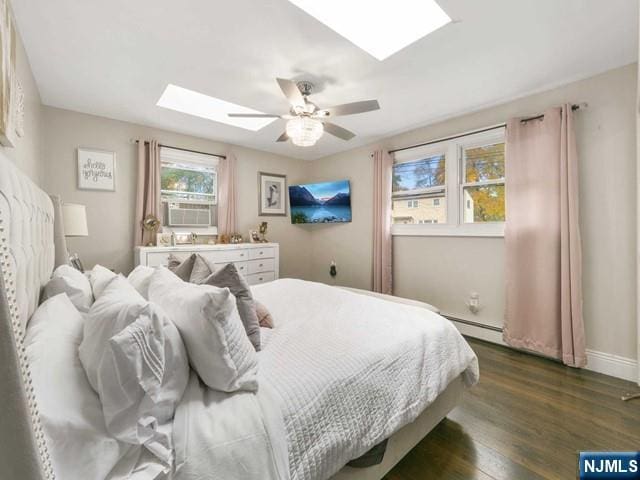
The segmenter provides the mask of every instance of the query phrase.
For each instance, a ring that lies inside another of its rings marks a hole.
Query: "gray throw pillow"
[[[221,269],[213,273],[205,280],[204,284],[215,286],[221,288],[228,288],[235,297],[238,311],[248,337],[257,352],[260,350],[260,328],[255,305],[249,285],[233,264],[227,264]]]
[[[179,259],[172,254],[169,255],[168,263],[168,267],[170,271],[171,271],[183,281],[189,282],[196,258],[196,254],[194,253],[189,256],[188,258],[181,262]]]
[[[189,282],[197,284],[201,284],[216,270],[213,264],[210,263],[206,258],[199,254],[196,254],[196,256],[190,278]]]

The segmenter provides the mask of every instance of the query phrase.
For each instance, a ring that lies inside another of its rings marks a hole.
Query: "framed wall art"
[[[286,194],[287,190],[286,179],[286,175],[275,174],[260,172],[258,174],[258,186],[259,198],[258,211],[259,216],[286,216]]]
[[[78,148],[77,156],[78,168],[78,189],[92,190],[115,191],[116,161],[116,156],[115,152],[106,151],[84,148]]]

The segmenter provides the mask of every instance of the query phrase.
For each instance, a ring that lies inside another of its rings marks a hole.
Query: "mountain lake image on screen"
[[[350,190],[350,184],[348,180],[335,181],[302,185],[289,186],[289,192],[291,219],[292,224],[319,223],[344,223],[352,221]]]

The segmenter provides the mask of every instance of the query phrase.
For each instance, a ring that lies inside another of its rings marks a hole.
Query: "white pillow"
[[[55,269],[50,280],[45,285],[43,293],[43,299],[47,299],[53,297],[62,293],[66,293],[74,306],[81,312],[87,312],[93,303],[93,297],[91,285],[88,278],[81,272],[69,265],[61,265]]]
[[[242,390],[257,390],[257,355],[246,334],[237,309],[235,298],[228,290],[207,285],[198,285],[185,282],[164,267],[156,268],[151,278],[149,293],[150,300],[163,308],[177,327],[185,343],[191,365],[205,384],[211,388],[226,392]]]
[[[104,479],[119,460],[131,447],[112,438],[106,430],[100,400],[89,384],[78,356],[78,349],[83,333],[83,320],[81,315],[66,295],[57,295],[45,301],[34,313],[26,333],[25,342],[26,353],[31,369],[31,374],[42,424],[52,458],[53,468],[58,478],[71,480]]]
[[[89,279],[92,289],[94,298],[97,300],[100,296],[104,290],[107,285],[117,276],[114,272],[100,265],[95,265],[93,269],[88,273]]]
[[[144,300],[123,276],[117,276],[106,286],[88,314],[84,326],[84,337],[79,348],[79,355],[91,385],[97,392],[102,402],[102,408],[107,429],[115,438],[127,443],[144,446],[169,467],[173,463],[172,422],[176,407],[188,383],[188,360],[185,348],[179,333],[161,308]]]
[[[127,278],[129,281],[143,298],[148,299],[149,295],[148,294],[149,285],[154,268],[142,265],[139,265],[129,274]]]

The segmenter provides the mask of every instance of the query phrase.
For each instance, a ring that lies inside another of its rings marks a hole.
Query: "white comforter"
[[[209,390],[192,371],[187,389],[173,421],[177,469],[164,477],[173,480],[327,480],[347,463],[412,421],[460,374],[469,386],[478,381],[477,357],[449,320],[425,309],[391,302],[312,282],[284,279],[253,287],[254,296],[270,310],[276,325],[263,339],[263,349],[259,354],[259,392],[228,394]],[[144,463],[151,461],[143,452],[134,471],[154,471]],[[125,475],[112,475],[111,480],[121,480]],[[126,478],[151,478],[134,475]]]
[[[292,480],[326,480],[351,460],[358,457],[414,419],[461,373],[468,386],[478,381],[477,358],[464,339],[450,322],[437,314],[421,308],[393,303],[320,284],[290,279],[283,279],[253,288],[254,296],[271,311],[276,327],[267,338],[259,359],[262,385],[268,385],[276,395],[283,415],[289,449],[289,465]]]
[[[280,410],[268,385],[261,385],[258,392],[242,392],[230,394],[213,390],[201,383],[196,373],[192,370],[186,392],[178,408],[174,422],[174,440],[176,451],[176,472],[170,477],[174,480],[199,480],[203,479],[238,480],[288,480],[287,444]]]
[[[126,453],[105,480],[289,480],[286,436],[283,425],[281,412],[268,386],[260,387],[258,392],[243,392],[232,394],[215,391],[202,384],[196,373],[192,369],[187,388],[174,418],[173,438],[175,451],[175,467],[167,472],[164,465],[147,450],[140,446],[122,447]]]

